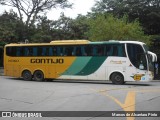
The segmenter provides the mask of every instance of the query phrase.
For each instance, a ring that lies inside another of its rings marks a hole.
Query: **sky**
[[[67,0],[71,3],[73,3],[72,9],[63,9],[65,10],[59,9],[53,9],[48,12],[47,11],[47,15],[48,19],[52,20],[56,20],[60,17],[60,13],[63,12],[64,12],[64,15],[68,17],[75,18],[79,15],[78,14],[86,15],[88,11],[89,12],[90,12],[92,7],[94,6],[95,2],[95,0]],[[2,14],[5,10],[8,11],[9,11],[10,8],[6,6],[7,7],[1,6],[0,7],[0,14]]]
[[[78,14],[86,15],[88,13],[86,12],[91,12],[91,8],[94,6],[95,2],[95,0],[70,0],[68,1],[74,4],[72,8],[73,9],[67,9],[63,10],[59,9],[57,10],[53,9],[52,11],[48,13],[48,18],[51,19],[55,19],[59,18],[61,12],[65,12],[64,13],[67,17],[76,18]]]

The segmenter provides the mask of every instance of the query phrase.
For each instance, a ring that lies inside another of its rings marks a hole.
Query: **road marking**
[[[149,92],[160,92],[160,88],[154,89],[141,89],[139,90],[131,88],[114,88],[110,89],[106,88],[108,89],[105,88],[104,89],[100,89],[96,91],[101,92],[114,91],[118,90],[125,91],[133,91],[137,93],[138,92],[144,92],[142,93]],[[94,89],[94,91],[95,91],[95,90]]]
[[[140,93],[151,92],[160,92],[160,91],[159,87],[158,89],[143,89],[139,90],[130,88],[119,88],[107,89],[103,89],[97,90],[92,88],[91,90],[102,95],[107,97],[111,99],[120,106],[123,110],[127,112],[128,111],[133,111],[133,112],[135,111],[136,97],[136,93]],[[112,91],[114,90],[115,91],[117,90],[128,91],[127,95],[126,96],[125,101],[126,102],[122,103],[116,98],[111,95],[110,95],[106,92]],[[126,116],[127,120],[135,120],[135,117],[127,117]]]
[[[108,97],[117,103],[123,110],[127,112],[128,111],[135,111],[135,100],[136,92],[132,91],[129,91],[127,94],[126,98],[125,99],[125,103],[121,103],[119,100],[112,96],[106,93],[108,92],[105,91],[101,91],[103,90],[97,91],[95,89],[91,89],[99,93],[104,96]],[[136,118],[132,117],[127,117],[127,120],[133,120]]]

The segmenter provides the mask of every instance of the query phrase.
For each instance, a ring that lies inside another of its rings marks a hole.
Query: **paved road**
[[[0,68],[0,76],[3,75],[4,75],[4,70],[1,66]]]
[[[114,85],[109,82],[77,82],[57,81],[47,82],[25,81],[20,79],[3,76],[0,76],[0,111],[111,111],[147,111],[148,115],[150,112],[149,111],[160,111],[160,82],[147,82],[127,83],[124,85]],[[54,120],[159,120],[160,117],[153,117],[156,116],[157,112],[155,113],[153,112],[151,117],[96,117],[92,116],[86,117],[61,117],[51,118],[52,117],[45,118],[41,119]],[[112,115],[122,115],[118,112],[114,113]],[[32,120],[37,118],[26,118]],[[136,113],[140,115],[140,112]],[[15,120],[18,118],[14,118]]]

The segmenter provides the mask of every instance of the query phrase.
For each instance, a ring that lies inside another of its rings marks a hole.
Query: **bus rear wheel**
[[[115,74],[114,72],[111,76],[111,79],[112,83],[122,85],[120,84],[124,84],[124,78],[122,74],[117,72]]]
[[[33,77],[34,75],[34,80],[39,81],[44,81],[44,75],[42,71],[38,70],[36,72],[35,70]]]
[[[22,75],[23,79],[28,81],[32,79],[32,75],[30,71],[28,70],[24,70],[26,71],[23,71]]]

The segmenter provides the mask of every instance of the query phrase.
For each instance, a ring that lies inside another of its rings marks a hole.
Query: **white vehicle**
[[[22,77],[26,80],[30,80],[32,79],[41,81],[45,79],[65,79],[70,80],[68,79],[81,80],[109,80],[116,84],[122,84],[127,81],[148,81],[153,79],[153,62],[157,61],[157,56],[153,53],[148,50],[144,42],[130,41],[111,41],[91,42],[87,40],[66,40],[64,41],[52,41],[51,43],[29,44],[10,44],[5,46],[4,53],[4,69],[5,75],[17,77]]]

